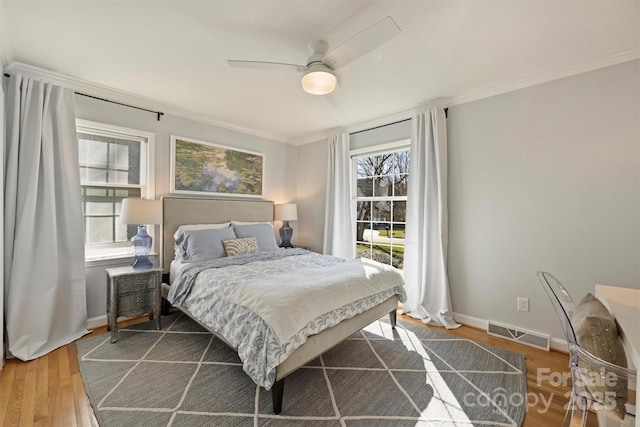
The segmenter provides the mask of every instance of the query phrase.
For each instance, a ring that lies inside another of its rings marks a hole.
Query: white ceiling
[[[4,63],[16,61],[156,101],[165,106],[189,112],[238,129],[290,143],[304,142],[333,128],[357,124],[403,111],[437,98],[454,99],[477,93],[488,93],[559,72],[636,58],[640,51],[640,1],[516,1],[316,1],[308,0],[274,1],[114,1],[0,1],[2,53]],[[333,47],[385,16],[392,16],[402,32],[381,47],[340,69],[338,75],[344,100],[337,109],[320,96],[309,95],[301,90],[299,74],[229,68],[226,59],[241,59],[305,64],[308,43],[323,38]]]

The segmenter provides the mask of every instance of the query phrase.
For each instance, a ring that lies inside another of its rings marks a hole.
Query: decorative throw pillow
[[[273,225],[270,223],[263,223],[261,224],[233,225],[234,232],[238,238],[256,237],[259,252],[260,251],[266,251],[275,249],[279,249],[275,239]]]
[[[251,237],[249,238],[242,238],[230,240],[224,240],[223,243],[227,256],[232,256],[242,254],[253,253],[258,252],[258,247],[257,242],[255,237]]]
[[[618,330],[614,319],[604,305],[593,294],[588,293],[579,303],[572,317],[572,322],[575,332],[578,345],[596,357],[621,367],[627,367],[627,361],[624,349],[618,335]],[[579,367],[588,369],[586,385],[588,390],[599,400],[604,400],[605,404],[612,403],[611,399],[615,398],[615,408],[613,412],[623,420],[626,412],[625,405],[628,395],[628,386],[626,378],[609,379],[605,378],[601,379],[599,367],[589,364],[582,360]]]

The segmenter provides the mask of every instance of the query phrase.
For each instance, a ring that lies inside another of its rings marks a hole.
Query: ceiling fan
[[[401,31],[393,19],[388,16],[366,28],[345,41],[330,51],[327,42],[320,40],[311,43],[308,48],[311,55],[307,60],[305,65],[301,65],[273,62],[238,60],[227,60],[230,67],[295,72],[302,73],[302,87],[308,93],[316,95],[326,95],[334,91],[337,86],[337,78],[335,70],[355,60],[385,43]]]

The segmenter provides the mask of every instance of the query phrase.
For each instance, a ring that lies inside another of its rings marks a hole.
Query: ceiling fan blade
[[[401,30],[392,17],[388,16],[358,33],[335,48],[326,55],[322,60],[334,69],[341,67],[353,61],[380,46],[398,34]]]
[[[299,72],[303,72],[306,70],[306,66],[291,64],[271,62],[256,61],[234,60],[227,60],[229,67],[239,68],[254,69],[276,71]]]

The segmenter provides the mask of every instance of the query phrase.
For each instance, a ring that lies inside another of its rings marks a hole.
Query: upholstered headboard
[[[174,257],[174,242],[173,235],[179,226],[187,224],[197,224],[218,223],[232,220],[243,221],[273,221],[273,201],[253,200],[217,199],[209,198],[191,198],[166,196],[162,197],[163,219],[161,230],[161,265],[165,274],[169,272],[170,264]]]

